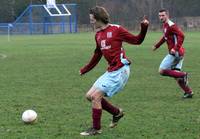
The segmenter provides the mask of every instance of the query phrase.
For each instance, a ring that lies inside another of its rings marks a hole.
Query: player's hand
[[[81,70],[79,70],[79,75],[81,75],[82,77],[83,73],[82,75]]]
[[[172,48],[170,51],[170,54],[176,57],[179,57],[179,52]]]
[[[170,54],[175,56],[176,50],[172,48],[170,51]]]
[[[81,76],[85,74],[86,72],[84,68],[81,68],[79,71],[79,75],[81,75]]]
[[[146,15],[144,15],[143,20],[141,22],[142,24],[149,25],[149,21]]]
[[[152,48],[153,52],[154,51],[158,48],[154,46]]]
[[[79,74],[81,77],[84,73],[83,74],[82,69],[79,70]]]

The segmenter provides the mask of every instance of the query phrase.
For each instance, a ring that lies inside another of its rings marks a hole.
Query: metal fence
[[[65,4],[65,5],[69,10],[71,14],[70,16],[50,16],[43,6],[44,5],[29,5],[24,11],[16,20],[15,22],[11,23],[0,23],[0,34],[48,34],[70,33],[74,33],[77,32],[77,5],[75,4]],[[61,4],[58,4],[58,9]]]

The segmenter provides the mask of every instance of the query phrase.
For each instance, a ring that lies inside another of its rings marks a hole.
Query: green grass
[[[8,42],[6,36],[0,36],[0,139],[76,139],[83,138],[78,133],[91,126],[91,106],[84,97],[89,88],[100,75],[105,72],[107,65],[104,59],[89,73],[81,77],[78,70],[89,61],[95,47],[94,37],[94,33],[82,33],[80,34],[60,35],[38,36],[11,36],[11,41]],[[173,79],[160,76],[157,71],[161,61],[166,54],[167,50],[165,45],[156,52],[152,52],[151,48],[154,43],[158,41],[161,35],[160,33],[148,33],[147,37],[142,45],[138,47],[124,44],[129,59],[133,62],[131,66],[131,75],[127,85],[123,91],[112,98],[111,101],[125,110],[126,115],[117,128],[113,129],[108,128],[111,116],[104,111],[102,121],[102,127],[103,131],[102,135],[88,138],[103,139],[200,139],[200,101],[199,97],[200,87],[199,83],[200,79],[199,68],[200,70],[200,59],[199,55],[200,49],[200,33],[196,32],[187,32],[184,45],[186,49],[186,54],[184,64],[184,70],[189,72],[190,78],[190,84],[195,94],[193,99],[187,100],[181,100],[182,92]],[[27,109],[34,109],[38,114],[38,119],[37,123],[30,125],[23,124],[21,120],[21,113]],[[2,58],[2,54],[6,55],[6,58]]]

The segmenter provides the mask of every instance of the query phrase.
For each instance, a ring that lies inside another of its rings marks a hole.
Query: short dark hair
[[[169,14],[169,11],[166,9],[161,9],[160,8],[159,13],[164,12],[168,14]]]
[[[108,24],[110,22],[109,15],[105,8],[103,7],[97,6],[93,8],[91,8],[89,12],[90,12],[90,14],[94,15],[94,18],[98,21],[100,21],[104,23],[104,24]]]

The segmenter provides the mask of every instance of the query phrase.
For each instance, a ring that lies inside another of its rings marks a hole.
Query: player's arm
[[[96,48],[92,57],[89,63],[82,68],[80,70],[80,74],[82,75],[88,72],[96,66],[100,60],[102,56],[102,53],[99,47],[96,47]]]
[[[175,25],[173,25],[170,29],[172,30],[170,31],[174,34],[173,38],[174,36],[175,45],[173,49],[171,50],[174,51],[174,53],[177,52],[179,52],[179,49],[182,47],[184,39],[184,35],[182,31]]]
[[[164,42],[165,44],[165,40],[166,41],[164,36],[163,36],[158,43],[155,44],[152,49],[154,50],[152,51],[154,51],[160,47]]]
[[[138,45],[142,43],[146,35],[149,23],[149,22],[145,17],[141,23],[141,30],[139,34],[138,35],[134,35],[130,33],[125,29],[122,27],[119,28],[120,33],[120,37],[122,40],[123,41],[128,42],[126,43],[134,44]]]

